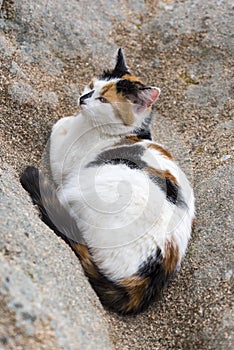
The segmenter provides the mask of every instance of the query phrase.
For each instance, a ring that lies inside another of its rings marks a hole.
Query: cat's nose
[[[80,105],[85,104],[85,100],[82,95],[79,100],[79,103]]]
[[[89,98],[93,95],[94,91],[93,89],[91,92],[90,90],[90,92],[86,94],[81,96],[79,100],[79,103],[80,105],[85,104],[85,100]]]

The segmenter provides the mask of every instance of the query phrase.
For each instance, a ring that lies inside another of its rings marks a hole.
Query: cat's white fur
[[[53,127],[50,142],[50,157],[52,176],[58,188],[58,197],[76,220],[78,226],[93,255],[94,260],[106,276],[115,281],[135,274],[143,262],[159,248],[164,256],[166,242],[173,239],[179,247],[179,257],[178,268],[186,249],[191,230],[191,223],[194,217],[194,202],[193,191],[185,175],[175,163],[156,150],[147,148],[142,159],[150,166],[162,170],[169,170],[181,186],[183,198],[188,207],[181,207],[173,204],[166,200],[164,192],[149,179],[148,175],[141,170],[131,169],[124,164],[116,165],[106,164],[96,167],[86,167],[90,162],[94,161],[98,154],[120,141],[122,135],[130,134],[135,128],[140,126],[147,114],[147,110],[134,111],[135,119],[134,125],[126,126],[115,114],[111,105],[102,103],[97,99],[106,81],[98,80],[94,83],[94,94],[87,100],[80,113],[76,116],[62,118]],[[152,141],[145,140],[142,144],[148,144]]]

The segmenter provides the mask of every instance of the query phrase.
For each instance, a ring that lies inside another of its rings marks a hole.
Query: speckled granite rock
[[[128,3],[125,1],[110,1],[106,0],[94,1],[78,1],[74,0],[66,1],[40,0],[36,2],[32,0],[29,1],[15,0],[10,13],[14,10],[14,15],[6,15],[6,17],[10,17],[10,21],[5,21],[0,24],[5,32],[15,29],[21,57],[26,63],[39,63],[43,70],[52,74],[59,74],[64,66],[63,58],[68,57],[75,57],[78,55],[87,55],[99,57],[105,53],[105,56],[111,55],[116,48],[110,36],[113,22],[125,19],[128,12],[145,14],[144,0],[135,0]],[[6,3],[11,3],[7,0]]]
[[[197,223],[180,273],[165,292],[161,300],[144,313],[132,318],[123,318],[103,312],[69,248],[40,222],[26,195],[20,188],[14,174],[5,181],[4,198],[14,198],[17,207],[9,203],[4,210],[3,231],[1,238],[1,281],[0,312],[1,328],[0,348],[15,350],[15,344],[21,349],[44,349],[47,344],[50,349],[59,349],[70,344],[66,340],[71,337],[71,349],[74,341],[70,319],[75,329],[87,330],[84,325],[86,316],[93,320],[92,307],[81,310],[83,316],[78,320],[76,312],[76,302],[89,298],[88,304],[95,304],[102,323],[103,317],[108,316],[111,336],[116,350],[228,350],[233,348],[231,301],[231,289],[233,278],[230,253],[232,228],[230,218],[233,214],[231,192],[233,185],[232,166],[234,154],[233,122],[234,114],[233,75],[233,21],[234,9],[232,0],[179,0],[147,1],[140,0],[102,1],[6,0],[0,19],[0,112],[1,158],[0,169],[4,169],[4,161],[11,165],[18,173],[26,164],[39,165],[52,125],[62,116],[77,113],[77,99],[84,85],[103,69],[111,67],[118,46],[124,47],[129,68],[146,82],[160,87],[162,92],[156,106],[157,113],[154,119],[154,133],[157,140],[167,145],[188,175],[195,187],[197,202]],[[70,275],[81,281],[85,291],[72,283]],[[92,330],[91,340],[98,336],[98,328]],[[58,323],[50,322],[59,314]],[[106,337],[106,331],[102,329],[100,336]],[[39,302],[35,302],[35,294],[40,296]],[[70,298],[75,293],[75,305]],[[81,342],[87,336],[81,332]],[[46,244],[43,250],[42,236]],[[18,299],[22,299],[24,303],[18,303]]]

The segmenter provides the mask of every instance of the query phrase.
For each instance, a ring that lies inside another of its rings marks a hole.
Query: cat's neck
[[[108,144],[112,142],[113,143],[120,140],[130,136],[134,134],[134,127],[131,126],[123,128],[123,124],[121,122],[99,123],[99,121],[94,122],[85,116],[81,113],[75,118],[79,118],[80,123],[78,124],[82,125],[81,129],[85,133],[85,137],[86,141],[90,144],[90,142],[94,144],[99,142]]]

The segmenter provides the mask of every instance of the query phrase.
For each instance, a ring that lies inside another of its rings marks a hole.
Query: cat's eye
[[[103,103],[107,103],[108,102],[107,99],[101,96],[101,97],[98,98],[99,101]]]

